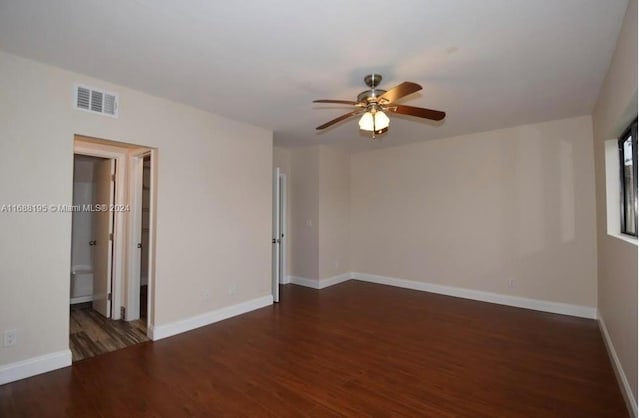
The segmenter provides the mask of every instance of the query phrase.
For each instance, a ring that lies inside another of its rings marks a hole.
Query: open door
[[[141,311],[140,300],[140,288],[143,262],[142,257],[142,249],[143,211],[142,207],[143,197],[143,171],[144,159],[143,155],[138,155],[134,154],[131,159],[130,174],[133,180],[130,187],[130,192],[132,195],[131,220],[132,239],[135,249],[129,253],[132,265],[128,281],[128,292],[130,295],[127,304],[125,320],[129,321],[139,319]]]
[[[288,244],[288,233],[286,229],[287,221],[287,195],[286,176],[284,173],[280,173],[279,180],[279,191],[280,195],[279,197],[280,209],[279,207],[280,214],[279,235],[280,239],[279,248],[279,271],[278,273],[280,284],[286,284],[287,270],[286,266],[287,258],[286,259]]]
[[[113,214],[110,207],[114,201],[115,189],[115,159],[104,159],[98,163],[94,174],[96,187],[95,194],[93,220],[93,232],[94,236],[93,245],[94,272],[93,281],[93,309],[107,318],[111,318],[111,303],[113,235]]]
[[[280,168],[275,168],[272,187],[273,187],[273,201],[272,246],[272,293],[274,302],[279,302],[279,287],[280,265],[280,245],[281,241],[280,234],[280,221],[281,217],[280,194]]]

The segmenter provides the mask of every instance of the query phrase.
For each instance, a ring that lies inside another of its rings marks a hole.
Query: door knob
[[[95,246],[96,244],[96,240],[93,240],[89,242],[89,246]]]

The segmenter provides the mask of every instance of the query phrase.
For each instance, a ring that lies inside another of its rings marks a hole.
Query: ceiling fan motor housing
[[[372,89],[361,92],[357,97],[358,102],[366,105],[372,102],[377,102],[377,98],[383,95],[387,90],[376,89],[376,88],[382,80],[382,76],[379,74],[373,73],[364,77],[364,83]]]
[[[357,97],[357,98],[358,103],[369,104],[367,103],[373,102],[377,102],[378,98],[383,95],[386,91],[387,90],[377,89],[370,89],[372,90],[367,90],[360,93]]]

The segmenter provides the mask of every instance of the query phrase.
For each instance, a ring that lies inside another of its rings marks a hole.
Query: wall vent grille
[[[118,117],[118,96],[115,94],[101,90],[81,85],[75,85],[74,90],[74,108],[78,110],[87,111],[93,113],[97,113],[116,118]]]

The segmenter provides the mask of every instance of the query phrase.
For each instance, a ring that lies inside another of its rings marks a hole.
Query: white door
[[[286,228],[287,222],[286,216],[287,212],[286,198],[287,194],[286,183],[286,175],[281,173],[279,179],[280,188],[279,191],[280,214],[279,235],[280,239],[279,252],[279,280],[281,284],[285,284],[285,280],[287,272],[286,269],[286,265],[287,259],[286,259],[288,240]]]
[[[112,242],[113,224],[113,213],[109,207],[114,202],[115,186],[114,178],[115,170],[115,159],[104,159],[97,164],[94,178],[96,187],[95,192],[93,219],[93,231],[94,235],[93,244],[94,275],[93,280],[93,309],[107,318],[111,317],[112,254],[113,250]]]
[[[131,216],[132,240],[131,244],[134,248],[129,253],[132,262],[130,274],[127,286],[129,296],[126,311],[126,321],[136,320],[140,318],[140,289],[142,258],[142,221],[143,213],[142,209],[143,193],[143,181],[144,159],[144,155],[133,155],[131,159],[131,174],[133,182],[131,191],[133,200]]]
[[[280,265],[280,221],[281,217],[280,212],[280,168],[275,168],[273,178],[273,201],[272,246],[272,293],[274,302],[279,302],[279,287]]]

